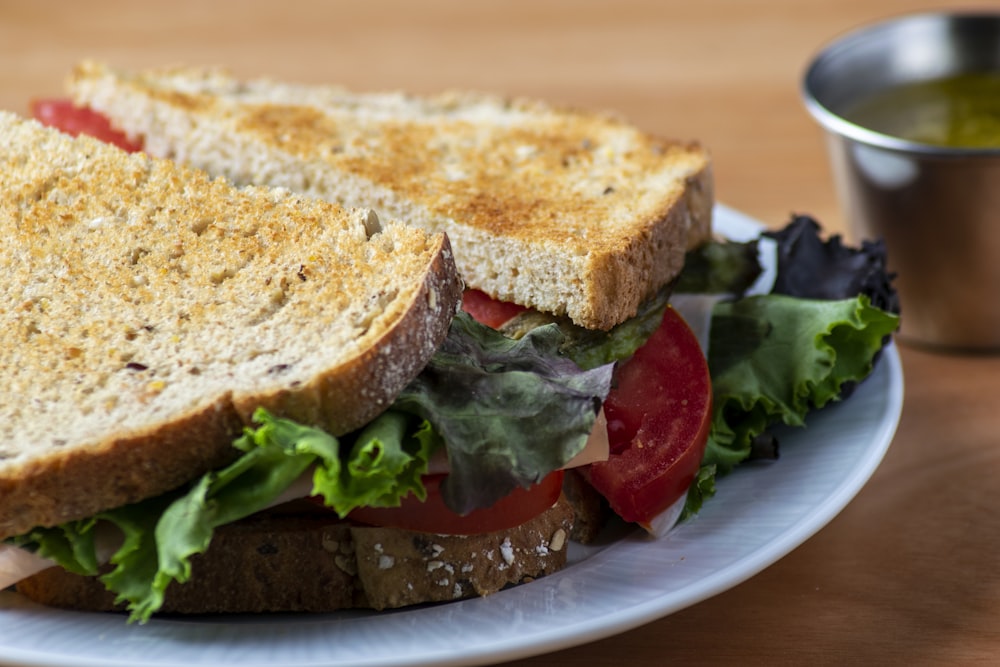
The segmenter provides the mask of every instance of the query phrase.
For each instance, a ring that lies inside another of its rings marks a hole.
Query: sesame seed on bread
[[[424,366],[445,335],[461,291],[447,238],[374,215],[370,210],[345,208],[276,189],[238,188],[193,169],[140,154],[131,155],[89,138],[76,139],[8,113],[0,113],[0,257],[3,267],[0,358],[5,395],[0,407],[0,538],[90,515],[167,491],[232,458],[231,442],[258,406],[338,434],[354,429],[381,412]]]
[[[448,233],[464,282],[497,298],[570,318],[583,327],[606,330],[635,314],[640,303],[672,280],[682,267],[685,250],[709,238],[713,197],[710,159],[701,145],[656,139],[614,116],[560,109],[539,102],[473,93],[445,93],[424,98],[395,92],[357,93],[333,86],[294,85],[266,80],[238,81],[219,69],[171,68],[129,74],[87,61],[74,70],[68,84],[75,101],[106,114],[115,126],[144,141],[146,150],[224,176],[239,184],[277,185],[312,196],[349,205],[365,204],[428,230]]]

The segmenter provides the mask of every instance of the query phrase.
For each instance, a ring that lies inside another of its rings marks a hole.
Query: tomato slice
[[[493,328],[498,328],[515,316],[527,310],[526,307],[511,303],[495,300],[482,291],[474,289],[465,289],[461,308],[479,322]]]
[[[422,479],[428,494],[424,502],[411,495],[403,499],[400,507],[388,508],[358,508],[348,515],[349,519],[374,526],[389,527],[439,534],[468,535],[508,529],[522,524],[552,507],[558,499],[561,492],[563,477],[562,471],[557,471],[548,475],[539,483],[527,489],[519,487],[489,508],[476,509],[465,515],[457,514],[446,506],[441,495],[440,485],[446,474],[427,475]]]
[[[130,140],[124,133],[112,127],[108,119],[103,115],[88,108],[75,106],[69,99],[40,99],[32,102],[31,107],[32,116],[41,123],[60,130],[73,136],[84,134],[114,145],[131,152],[142,151],[142,143]]]
[[[606,498],[614,511],[625,520],[645,524],[672,505],[684,495],[698,472],[706,445],[711,419],[712,400],[711,385],[707,363],[695,336],[681,316],[668,306],[660,327],[635,355],[617,368],[614,386],[603,406],[607,417],[611,453],[608,460],[591,464],[583,473],[594,487]]]

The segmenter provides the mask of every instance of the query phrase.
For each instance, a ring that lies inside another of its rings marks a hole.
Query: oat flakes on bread
[[[168,68],[133,73],[115,70],[99,63],[84,62],[76,68],[67,82],[73,99],[108,116],[114,125],[144,142],[145,150],[225,176],[239,184],[267,184],[350,205],[366,204],[428,230],[448,232],[465,283],[496,298],[568,317],[585,328],[606,330],[634,315],[640,303],[669,283],[682,268],[685,250],[709,238],[713,197],[710,159],[701,145],[656,139],[613,116],[556,108],[540,102],[457,92],[424,97],[395,93],[356,93],[339,87],[295,85],[265,80],[239,81],[220,69]]]
[[[379,414],[424,366],[447,332],[461,290],[446,237],[376,216],[366,209],[351,210],[279,190],[235,187],[190,168],[122,151],[87,138],[75,139],[7,113],[0,113],[0,254],[5,270],[0,361],[6,390],[0,413],[0,538],[75,519],[163,492],[231,459],[231,442],[259,405],[339,435]]]

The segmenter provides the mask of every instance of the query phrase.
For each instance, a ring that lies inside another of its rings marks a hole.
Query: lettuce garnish
[[[870,374],[875,353],[882,348],[882,337],[896,330],[898,317],[871,306],[868,296],[834,301],[804,300],[772,293],[718,304],[713,314],[709,361],[715,404],[711,437],[704,461],[717,465],[719,472],[726,472],[749,456],[753,439],[778,421],[791,426],[804,426],[806,414],[839,398],[843,384],[858,382]]]
[[[777,453],[770,431],[778,423],[802,427],[808,412],[844,398],[869,374],[899,323],[899,305],[886,264],[884,244],[868,241],[859,248],[846,247],[838,236],[820,239],[818,223],[806,216],[796,216],[785,229],[764,234],[776,241],[777,272],[770,293],[722,300],[713,308],[708,359],[713,385],[714,412],[709,439],[698,480],[689,491],[684,517],[693,515],[714,491],[714,476],[726,473],[761,449]],[[755,245],[713,241],[690,266],[700,274],[717,277],[728,274],[712,264],[712,258],[727,263],[740,256],[742,265],[757,250]],[[733,277],[732,284],[712,282],[710,289],[742,295],[752,270],[745,268],[727,273]],[[708,290],[708,282],[696,276],[680,283]]]

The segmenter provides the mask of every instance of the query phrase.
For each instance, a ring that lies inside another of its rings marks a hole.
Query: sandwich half
[[[84,61],[68,77],[68,91],[76,104],[97,111],[151,155],[170,158],[240,184],[271,185],[350,206],[363,205],[430,231],[447,233],[455,250],[456,263],[466,285],[499,300],[566,317],[581,327],[605,331],[635,315],[641,304],[667,285],[682,269],[685,252],[709,239],[713,198],[710,158],[703,146],[657,138],[614,116],[554,107],[541,102],[458,91],[422,97],[393,92],[360,93],[333,86],[298,85],[266,80],[239,80],[216,68],[173,68],[128,72]]]

